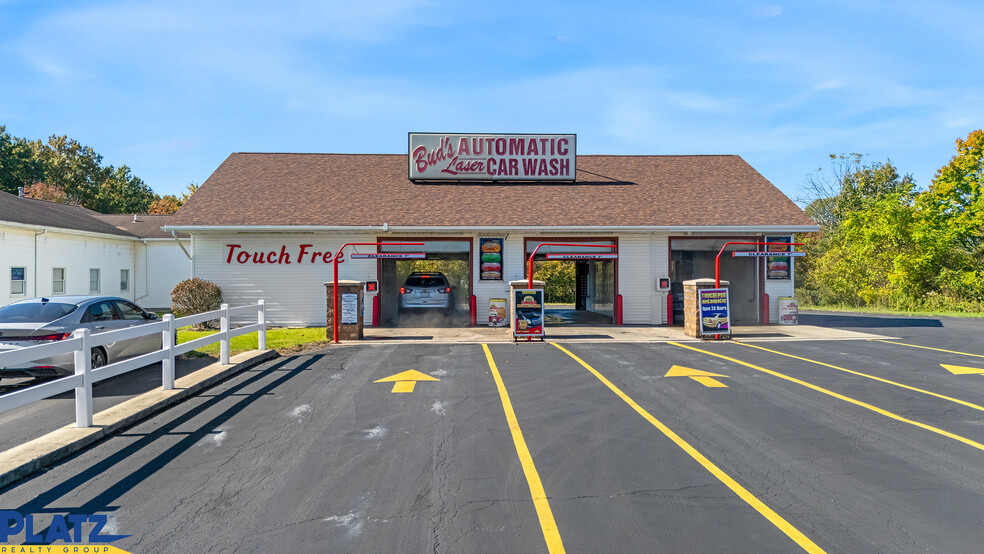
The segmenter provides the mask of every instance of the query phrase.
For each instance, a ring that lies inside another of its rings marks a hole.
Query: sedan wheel
[[[93,369],[104,366],[107,362],[106,355],[104,351],[98,348],[93,348],[91,351],[91,368]]]

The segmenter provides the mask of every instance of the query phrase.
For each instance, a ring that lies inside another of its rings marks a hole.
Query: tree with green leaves
[[[956,153],[947,164],[938,170],[928,190],[919,196],[917,205],[921,219],[919,235],[926,242],[935,245],[936,258],[930,267],[924,269],[924,273],[933,275],[939,293],[959,301],[984,303],[984,130],[974,130],[964,139],[956,139]]]
[[[978,130],[956,141],[956,155],[938,171],[928,190],[918,193],[910,176],[901,176],[891,163],[864,164],[858,155],[832,157],[839,182],[810,178],[807,190],[813,194],[806,209],[821,225],[821,231],[804,237],[808,256],[797,264],[797,293],[809,303],[818,304],[874,305],[906,309],[977,311],[984,309],[984,132]]]
[[[42,163],[34,157],[34,152],[29,143],[21,138],[15,137],[8,133],[5,126],[0,125],[0,190],[17,195],[19,187],[25,187],[42,180],[44,176],[44,168]]]
[[[89,208],[104,213],[146,213],[155,198],[153,191],[138,177],[133,176],[129,168],[125,165],[117,168],[111,166],[103,170],[95,201],[95,208]]]

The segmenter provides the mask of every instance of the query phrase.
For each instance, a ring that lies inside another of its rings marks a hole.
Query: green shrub
[[[222,302],[222,295],[221,290],[215,283],[198,278],[193,278],[181,282],[176,285],[171,294],[172,304],[172,311],[176,317],[181,317],[220,309]],[[196,325],[195,328],[200,330],[214,327],[216,319]]]

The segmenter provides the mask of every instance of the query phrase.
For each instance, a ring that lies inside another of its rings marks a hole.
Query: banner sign
[[[561,259],[568,260],[593,260],[616,259],[618,258],[618,254],[582,254],[560,253],[547,253],[545,256],[547,260],[557,260]]]
[[[702,335],[717,334],[730,334],[730,323],[728,289],[706,289],[698,290],[698,301],[700,313],[700,329]]]
[[[503,238],[479,238],[479,241],[481,253],[480,280],[503,280],[502,260]]]
[[[766,246],[766,251],[769,253],[779,252],[788,253],[781,256],[771,256],[766,258],[766,278],[772,280],[788,280],[791,278],[792,262],[791,258],[794,247],[782,245],[772,246]],[[792,242],[792,236],[767,236],[764,241],[768,243],[773,243]]]
[[[513,337],[542,337],[544,333],[543,323],[544,317],[543,289],[526,290],[516,289],[514,293],[515,320],[513,326]]]
[[[576,134],[471,134],[409,133],[409,180],[500,181],[575,181]]]
[[[733,257],[763,257],[776,258],[775,254],[771,252],[743,251],[736,251],[731,253]],[[804,257],[807,252],[787,252],[783,257]],[[778,248],[777,246],[772,248]]]
[[[425,259],[426,255],[425,253],[351,253],[350,256],[353,259]]]
[[[503,327],[508,325],[507,303],[509,299],[505,298],[490,298],[489,325],[491,327]]]

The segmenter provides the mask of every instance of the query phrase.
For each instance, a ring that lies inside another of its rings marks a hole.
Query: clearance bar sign
[[[467,134],[409,133],[409,180],[500,181],[575,181],[576,134]]]

